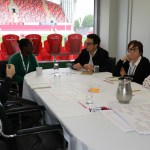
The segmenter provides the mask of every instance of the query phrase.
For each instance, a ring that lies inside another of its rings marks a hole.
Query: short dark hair
[[[28,47],[31,41],[28,39],[24,38],[22,39],[17,41],[19,45],[20,50],[23,50],[23,47]]]
[[[133,47],[138,47],[139,51],[141,54],[142,57],[143,53],[143,44],[139,41],[135,40],[131,40],[133,41],[130,41],[128,45],[128,50],[130,46],[133,45]]]
[[[99,46],[101,41],[100,37],[96,34],[90,34],[86,36],[88,37],[87,38],[93,39],[93,44],[98,44],[98,48]]]

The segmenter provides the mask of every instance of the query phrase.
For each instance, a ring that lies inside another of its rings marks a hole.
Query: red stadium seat
[[[49,60],[49,56],[47,52],[46,54],[46,52],[42,47],[41,35],[37,34],[28,34],[30,35],[26,35],[25,38],[30,39],[33,43],[34,48],[34,52],[33,52],[36,57],[36,58],[38,61],[45,60]]]
[[[75,34],[77,33],[68,35],[68,39],[65,44],[65,48],[66,50],[70,55],[69,54],[69,59],[75,59],[80,52],[82,48],[82,35],[80,34]]]
[[[56,60],[56,56],[60,55],[62,47],[62,35],[58,34],[51,34],[47,36],[47,42],[45,42],[45,49],[49,55],[55,57],[52,59]]]
[[[18,46],[17,40],[19,40],[19,36],[14,34],[8,34],[3,36],[2,37],[1,50],[1,54],[3,59],[8,60],[11,55],[18,51],[20,51],[19,44]]]
[[[37,34],[31,34],[27,35],[24,37],[32,41],[33,43],[34,48],[34,52],[33,52],[36,56],[39,55],[40,50],[42,50],[42,44],[41,39],[41,35]]]

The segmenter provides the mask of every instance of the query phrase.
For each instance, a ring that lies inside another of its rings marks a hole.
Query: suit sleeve
[[[88,63],[89,59],[88,57],[90,57],[88,55],[90,54],[86,53],[86,50],[84,48],[79,55],[75,60],[73,63],[73,65],[79,63],[83,66],[84,64]]]

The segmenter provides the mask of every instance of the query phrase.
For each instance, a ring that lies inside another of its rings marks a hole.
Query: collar
[[[90,56],[94,57],[97,51],[97,48],[91,56],[90,51],[89,54]]]
[[[140,62],[142,58],[141,56],[140,56],[134,65],[137,66],[138,66],[138,65]],[[132,61],[128,64],[131,66],[133,66],[133,61],[131,60]]]

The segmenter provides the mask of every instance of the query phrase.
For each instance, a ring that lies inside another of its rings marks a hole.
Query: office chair
[[[11,87],[9,93],[10,95],[16,98],[17,97],[19,97],[19,85],[15,82],[11,82]],[[2,78],[0,78],[0,85],[3,85],[4,81],[4,79]]]
[[[116,62],[116,58],[110,57],[109,58],[110,70],[111,73],[113,73],[115,69]]]
[[[9,149],[6,142],[3,138],[4,137],[0,137],[0,149],[3,150],[9,150]]]
[[[63,131],[61,126],[59,125],[42,125],[31,128],[14,131],[12,124],[11,126],[11,121],[9,120],[5,110],[2,104],[0,104],[0,119],[2,123],[2,132],[1,134],[4,139],[8,145],[11,150],[13,149],[16,150],[65,150],[66,148],[66,142],[62,134],[63,134]],[[18,113],[17,110],[16,113]]]

